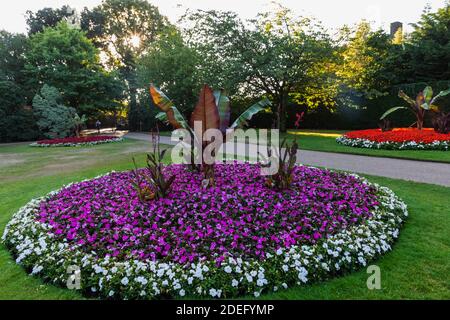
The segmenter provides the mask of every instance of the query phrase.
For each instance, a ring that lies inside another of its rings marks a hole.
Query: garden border
[[[107,139],[96,141],[87,142],[75,143],[66,143],[46,144],[41,144],[37,142],[30,144],[30,146],[35,147],[75,147],[90,146],[108,143],[112,143],[124,141],[122,137],[118,137],[111,139]]]

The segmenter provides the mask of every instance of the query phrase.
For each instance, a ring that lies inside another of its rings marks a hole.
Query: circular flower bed
[[[362,130],[349,132],[342,136],[336,139],[337,142],[348,146],[364,148],[385,149],[412,150],[450,150],[450,134],[443,134],[437,133],[432,129],[427,128],[425,129],[419,130],[415,128],[399,128],[391,131],[383,132],[379,129]]]
[[[294,285],[326,279],[361,267],[390,249],[407,214],[407,206],[388,189],[368,182],[358,176],[301,166],[295,167],[293,188],[279,193],[264,186],[265,177],[259,175],[260,166],[246,163],[216,165],[216,186],[206,189],[201,186],[202,174],[191,172],[183,165],[171,165],[165,168],[165,173],[176,175],[170,195],[164,199],[141,203],[131,183],[132,172],[115,172],[93,179],[69,185],[42,198],[33,200],[17,212],[7,226],[2,239],[14,255],[18,263],[52,283],[66,284],[68,266],[79,266],[81,270],[81,285],[85,293],[94,293],[103,297],[134,299],[185,296],[231,297],[248,294],[259,296],[262,292],[274,291]]]
[[[102,144],[105,143],[118,142],[124,140],[120,137],[112,136],[89,136],[85,137],[75,137],[56,139],[45,140],[41,140],[31,144],[30,146],[37,147],[68,147],[81,146]]]

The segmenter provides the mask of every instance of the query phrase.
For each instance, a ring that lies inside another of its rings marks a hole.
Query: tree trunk
[[[288,93],[287,91],[283,91],[280,95],[280,100],[278,105],[277,126],[280,131],[280,132],[285,133],[287,130],[287,124],[286,126],[287,118],[287,109],[288,97]]]
[[[422,130],[423,129],[423,125],[424,119],[425,110],[421,110],[420,106],[419,109],[419,110],[417,114],[417,128],[418,130]]]

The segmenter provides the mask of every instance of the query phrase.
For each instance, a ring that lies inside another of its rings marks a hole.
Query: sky
[[[424,7],[429,3],[434,10],[444,6],[446,0],[278,0],[277,2],[293,10],[296,14],[313,16],[319,19],[328,29],[335,29],[345,24],[351,25],[365,19],[373,22],[376,28],[380,27],[389,30],[390,23],[394,21],[402,21],[407,32],[409,29],[407,25],[418,20]],[[253,18],[257,12],[265,11],[273,7],[270,0],[224,0],[220,1],[214,0],[150,0],[149,2],[158,7],[161,13],[167,16],[174,24],[187,8],[196,9],[202,9],[229,10],[237,12],[243,18]],[[98,5],[102,0],[13,0],[2,4],[2,9],[0,13],[0,28],[12,32],[26,32],[26,25],[24,15],[27,10],[35,11],[45,7],[60,7],[66,4],[79,10],[86,6],[91,7]]]

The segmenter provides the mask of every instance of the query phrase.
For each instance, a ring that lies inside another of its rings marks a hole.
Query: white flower
[[[237,287],[239,283],[236,279],[233,279],[232,282],[231,286],[232,284],[232,287]]]
[[[185,296],[185,291],[186,290],[182,289],[179,291],[179,295],[181,296]]]
[[[218,294],[217,290],[212,288],[209,290],[209,294],[213,297],[216,297]]]
[[[267,283],[267,280],[265,279],[258,279],[257,282],[257,286],[263,287],[262,286]]]
[[[260,296],[260,292],[256,292],[255,290],[254,295],[255,297],[259,297]]]
[[[287,272],[289,269],[290,268],[286,265],[283,265],[282,267],[283,271]]]
[[[148,282],[148,280],[142,276],[140,276],[136,278],[135,281],[142,284],[142,285],[146,285]]]
[[[127,286],[129,282],[129,279],[126,277],[124,277],[121,281],[121,283],[125,286]]]
[[[232,268],[230,266],[226,266],[224,269],[225,272],[227,273],[231,273],[232,272]]]

